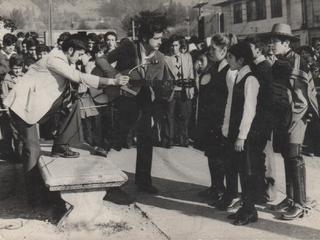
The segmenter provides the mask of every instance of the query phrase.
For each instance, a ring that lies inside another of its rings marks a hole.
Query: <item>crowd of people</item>
[[[39,137],[54,138],[52,155],[58,157],[79,157],[78,153],[68,147],[74,143],[85,142],[90,146],[91,153],[106,157],[109,150],[136,146],[137,156],[135,182],[139,190],[152,194],[159,192],[152,182],[151,173],[153,145],[169,149],[175,146],[187,147],[191,145],[203,151],[207,157],[212,186],[198,194],[210,200],[210,204],[223,211],[237,208],[236,213],[229,216],[236,225],[244,225],[259,220],[255,204],[268,202],[266,175],[266,156],[264,152],[268,142],[272,142],[275,151],[280,152],[284,159],[286,182],[286,197],[274,210],[283,212],[281,219],[290,220],[304,216],[311,211],[314,201],[306,195],[306,174],[302,152],[319,155],[320,149],[315,140],[319,135],[319,118],[316,88],[320,85],[320,41],[316,41],[314,46],[303,46],[292,50],[291,43],[297,40],[287,24],[275,24],[268,35],[250,37],[240,40],[234,34],[218,33],[203,42],[194,37],[188,38],[178,35],[163,39],[165,25],[162,21],[153,19],[149,22],[144,19],[144,23],[139,26],[138,39],[134,41],[127,38],[119,39],[115,32],[80,34],[62,33],[58,39],[55,48],[39,43],[37,33],[4,34],[0,55],[1,111],[1,155],[6,158],[19,159],[23,162],[29,191],[30,203],[35,203],[39,174],[35,166],[40,155]],[[240,175],[241,196],[238,187],[238,177]],[[40,123],[40,135],[38,135],[36,123]],[[302,148],[307,142],[308,148]]]

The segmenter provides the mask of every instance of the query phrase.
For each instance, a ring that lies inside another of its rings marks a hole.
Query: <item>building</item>
[[[304,26],[308,29],[309,39],[309,43],[313,45],[314,44],[316,40],[320,40],[320,0],[305,0],[304,3],[305,4],[304,7],[306,14],[306,26]]]
[[[300,38],[300,45],[309,44],[309,33],[306,22],[307,19],[306,10],[307,1],[313,2],[320,6],[320,0],[227,0],[213,5],[221,10],[222,13],[224,26],[223,27],[225,32],[231,32],[237,35],[241,38],[249,35],[267,33],[271,31],[273,24],[278,23],[286,23],[291,26],[294,35]],[[311,11],[311,7],[307,9]],[[319,12],[319,17],[320,15],[320,9]],[[320,20],[319,25],[320,27]]]

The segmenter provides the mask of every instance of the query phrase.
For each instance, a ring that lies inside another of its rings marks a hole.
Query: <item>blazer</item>
[[[192,58],[190,54],[188,53],[184,53],[186,54],[180,54],[181,59],[182,73],[182,78],[185,79],[192,79],[194,78],[194,74]],[[175,57],[171,56],[166,56],[165,59],[172,74],[175,74],[176,70],[176,61]]]
[[[191,55],[188,53],[184,53],[186,54],[180,54],[182,70],[181,72],[182,74],[182,79],[188,79],[186,80],[194,79],[194,74],[193,63]],[[176,74],[176,58],[173,56],[166,56],[165,59],[166,62],[170,71],[174,77]],[[186,88],[185,91],[186,91],[186,95],[188,99],[192,99],[193,97],[194,89],[192,88]]]
[[[4,105],[9,108],[28,124],[35,124],[49,111],[53,104],[64,91],[70,81],[82,83],[91,87],[98,88],[99,82],[99,77],[89,74],[82,73],[69,64],[67,57],[61,50],[53,49],[49,54],[34,64],[30,66],[28,71],[23,76],[18,79],[17,83],[4,101]]]

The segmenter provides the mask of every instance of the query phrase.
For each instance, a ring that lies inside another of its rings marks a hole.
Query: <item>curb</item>
[[[157,224],[155,224],[145,211],[140,207],[138,203],[134,203],[134,208],[138,210],[144,218],[148,219],[148,221],[150,221],[153,226],[158,230],[158,232],[168,240],[172,240],[171,239]]]

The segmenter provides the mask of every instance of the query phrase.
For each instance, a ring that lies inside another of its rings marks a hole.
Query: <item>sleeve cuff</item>
[[[247,138],[248,133],[245,133],[240,131],[237,138],[239,139],[246,140]]]

